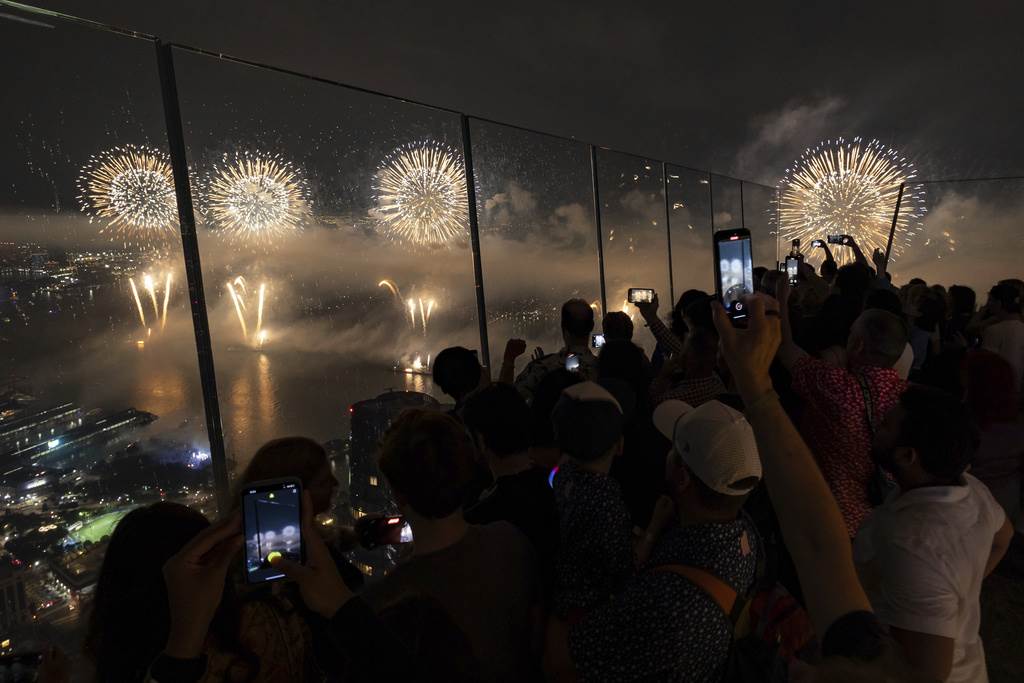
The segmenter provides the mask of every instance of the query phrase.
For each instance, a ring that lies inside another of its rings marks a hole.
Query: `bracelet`
[[[757,398],[745,406],[745,411],[743,412],[749,413],[761,408],[766,404],[779,401],[779,397],[775,390],[771,389],[757,397]]]

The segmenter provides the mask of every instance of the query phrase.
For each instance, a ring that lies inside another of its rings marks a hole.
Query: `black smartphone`
[[[649,303],[653,302],[655,294],[655,290],[651,288],[630,288],[628,291],[627,301],[632,304],[643,303]]]
[[[718,231],[713,235],[714,249],[714,259],[716,282],[716,292],[723,306],[733,321],[741,321],[746,319],[748,314],[741,298],[754,292],[751,240],[749,230],[742,228]]]
[[[799,265],[799,259],[791,256],[787,258],[785,263],[788,280],[791,286],[796,286],[798,281]]]
[[[847,245],[850,243],[850,239],[848,235],[827,235],[827,242],[830,244]]]
[[[364,517],[357,520],[355,524],[355,529],[361,544],[364,548],[369,549],[384,545],[394,545],[408,543],[413,541],[413,536],[410,524],[401,516],[384,516],[382,517]]]
[[[242,493],[243,526],[245,535],[244,572],[247,583],[257,584],[284,578],[284,574],[270,564],[277,556],[299,563],[305,560],[301,532],[301,483],[296,477],[257,482],[243,486]]]
[[[606,339],[604,334],[598,334],[596,333],[591,335],[591,345],[593,349],[599,349],[606,343]]]
[[[815,248],[823,248],[826,246],[824,241],[820,239],[816,239],[812,241],[811,246]]]

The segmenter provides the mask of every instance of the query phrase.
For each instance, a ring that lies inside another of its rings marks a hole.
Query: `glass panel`
[[[625,311],[633,317],[635,325],[640,328],[642,321],[635,307],[627,302],[628,289],[632,287],[654,288],[660,295],[664,309],[668,310],[670,296],[669,263],[661,163],[607,150],[598,150],[598,173],[602,220],[604,267],[608,311]],[[633,339],[653,352],[654,338],[648,334],[637,334]]]
[[[600,283],[589,146],[498,125],[472,121],[474,168],[477,180],[481,250],[492,362],[498,366],[506,339],[514,337],[526,339],[530,348],[540,345],[549,353],[561,348],[560,307],[568,298],[579,297],[600,306]],[[520,370],[529,357],[520,358]]]
[[[392,504],[375,467],[376,440],[405,405],[436,405],[447,400],[430,382],[430,362],[440,349],[454,345],[476,348],[480,343],[458,116],[311,80],[179,50],[175,57],[192,181],[199,211],[199,239],[227,450],[240,472],[259,445],[272,438],[298,433],[326,443],[335,458],[336,477],[351,488],[353,514],[384,511]],[[376,575],[381,567],[366,559]]]
[[[165,500],[189,504],[212,517],[215,513],[207,436],[153,43],[6,9],[0,21],[0,60],[4,64],[4,96],[0,116],[0,318],[4,353],[0,357],[0,457],[4,464],[0,493],[7,511],[3,523],[11,574],[4,574],[8,590],[25,596],[25,609],[18,608],[3,637],[28,650],[33,636],[55,640],[73,657],[79,650],[75,643],[115,523],[134,506]]]
[[[774,188],[753,183],[743,182],[744,217],[747,229],[751,231],[754,265],[774,269],[778,262],[778,241],[775,228],[776,222],[774,215],[777,207]],[[810,250],[810,243],[801,246],[805,252]]]
[[[714,217],[714,230],[720,230],[743,227],[743,209],[741,199],[740,181],[721,175],[711,174]]]
[[[711,293],[714,289],[714,277],[712,235],[710,219],[710,198],[708,174],[703,172],[668,166],[668,182],[672,255],[673,287],[676,298],[689,289],[696,289]]]
[[[979,306],[985,302],[988,290],[1001,279],[1021,278],[1021,256],[1024,252],[1024,233],[1020,228],[1024,214],[1024,179],[1018,180],[915,184],[907,186],[901,206],[901,229],[896,235],[889,270],[896,285],[902,284],[915,277],[924,279],[928,284],[966,285],[975,289]],[[904,225],[920,233],[912,236],[902,229]],[[902,247],[897,255],[897,245]]]

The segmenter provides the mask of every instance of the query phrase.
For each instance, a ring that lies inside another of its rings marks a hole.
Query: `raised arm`
[[[852,236],[846,235],[843,243],[850,247],[855,256],[856,262],[866,267],[870,268],[868,261],[856,240]]]
[[[854,611],[871,611],[871,606],[858,580],[847,531],[838,507],[809,449],[783,409],[769,377],[769,369],[781,341],[777,302],[762,295],[747,297],[750,322],[746,330],[735,329],[719,303],[713,304],[715,320],[727,362],[746,406],[746,416],[754,431],[764,470],[764,481],[776,511],[786,544],[793,557],[812,621],[819,634],[824,634],[837,618]]]
[[[779,306],[781,337],[778,355],[780,360],[787,369],[791,369],[800,359],[809,354],[796,344],[793,338],[792,329],[790,318],[791,316],[789,304],[791,289],[787,278],[779,278],[776,284],[776,296]]]
[[[676,357],[683,354],[683,343],[665,324],[658,316],[659,300],[656,293],[651,303],[641,303],[635,304],[655,338],[669,355]]]

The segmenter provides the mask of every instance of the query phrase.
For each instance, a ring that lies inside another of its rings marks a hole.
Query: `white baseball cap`
[[[760,481],[762,468],[753,431],[743,414],[713,399],[695,408],[680,400],[670,400],[661,403],[654,411],[653,420],[659,431],[673,443],[674,450],[678,452],[686,466],[711,489],[725,495],[744,495],[756,487],[756,482],[737,486],[736,482],[755,477]]]

